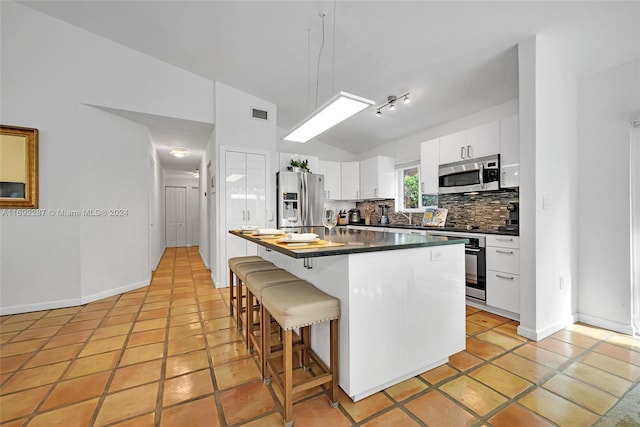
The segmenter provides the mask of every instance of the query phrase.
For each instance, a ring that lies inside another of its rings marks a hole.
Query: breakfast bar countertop
[[[468,239],[436,236],[427,236],[388,232],[382,233],[373,231],[350,229],[339,227],[333,231],[331,240],[335,245],[329,246],[325,244],[329,239],[327,231],[324,227],[305,227],[296,231],[307,233],[316,233],[321,240],[316,247],[308,247],[314,245],[313,243],[306,246],[292,246],[277,241],[279,236],[258,236],[244,233],[239,230],[229,230],[230,233],[264,247],[284,254],[294,258],[308,258],[393,250],[467,243]]]

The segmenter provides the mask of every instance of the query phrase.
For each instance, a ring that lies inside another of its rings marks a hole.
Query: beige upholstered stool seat
[[[262,326],[262,318],[264,317],[263,308],[261,304],[254,306],[254,302],[260,303],[262,298],[262,291],[267,288],[274,286],[278,286],[289,283],[302,281],[301,279],[285,270],[269,270],[249,273],[246,277],[246,281],[247,297],[246,302],[247,306],[246,317],[244,323],[244,332],[246,339],[246,347],[252,354],[255,349],[258,353],[260,372],[263,377],[266,365],[265,353],[263,351],[264,345],[264,334],[271,332],[270,324]],[[259,314],[257,323],[256,324],[255,310],[257,307]]]
[[[239,257],[233,257],[228,259],[229,275],[229,280],[228,284],[229,288],[229,311],[231,316],[234,316],[234,311],[237,305],[235,291],[235,285],[236,285],[234,277],[236,267],[240,264],[249,262],[253,262],[264,261],[261,257],[257,256],[241,256]]]
[[[330,404],[333,408],[338,406],[338,319],[340,315],[340,307],[339,300],[323,292],[308,282],[300,281],[264,288],[262,292],[263,317],[261,322],[263,331],[263,351],[266,362],[266,367],[264,375],[266,383],[270,383],[272,378],[282,393],[285,426],[293,426],[293,398],[294,394],[329,383]],[[325,364],[311,348],[310,325],[330,320],[329,367]],[[270,333],[265,332],[266,325],[270,325],[271,316],[275,319],[283,330],[281,352],[272,352]],[[297,351],[301,351],[300,361],[303,368],[311,370],[312,376],[305,375],[297,376],[295,385],[293,371],[293,354]],[[293,328],[299,328],[302,344],[293,345]],[[282,370],[273,360],[282,353]],[[311,366],[311,360],[316,364]]]
[[[282,329],[287,330],[340,318],[339,300],[325,293],[307,282],[302,282],[267,288],[262,291],[262,302],[270,314],[280,325]]]
[[[255,272],[260,272],[272,270],[279,270],[279,268],[270,262],[262,260],[261,261],[241,263],[235,267],[237,295],[236,300],[236,321],[238,329],[242,329],[242,324],[243,320],[242,316],[243,306],[243,294],[242,285],[246,283],[246,278],[248,274]]]

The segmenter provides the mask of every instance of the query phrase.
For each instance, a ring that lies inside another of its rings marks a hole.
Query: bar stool
[[[234,294],[235,286],[235,273],[236,267],[240,264],[248,262],[253,262],[264,261],[264,259],[258,256],[243,256],[239,257],[233,257],[228,259],[229,273],[229,304],[230,316],[234,316],[234,310],[236,306],[236,298]]]
[[[263,290],[272,286],[277,286],[293,282],[302,282],[300,278],[284,270],[271,270],[249,273],[246,277],[246,288],[247,290],[245,328],[246,346],[249,351],[257,350],[260,362],[260,371],[263,378],[264,378],[265,367],[266,361],[263,350],[264,346],[264,333],[270,333],[270,325],[266,325],[263,332],[262,324],[263,312],[264,308],[261,303]],[[254,318],[255,307],[259,309],[258,324],[258,328],[255,327],[255,316]],[[258,332],[258,337],[254,334]]]
[[[237,294],[236,297],[236,321],[238,329],[242,330],[242,326],[243,296],[242,284],[246,284],[246,276],[251,273],[275,270],[280,270],[279,268],[270,262],[262,260],[255,262],[248,262],[237,265],[235,269]],[[247,305],[247,310],[249,309]]]
[[[266,361],[265,383],[269,384],[272,376],[282,393],[283,400],[285,427],[292,427],[293,398],[294,394],[311,388],[330,383],[330,407],[338,407],[338,320],[340,316],[339,300],[323,292],[308,282],[303,281],[268,287],[262,291],[263,318],[261,322],[264,336],[263,349]],[[310,325],[320,323],[330,320],[329,366],[326,365],[310,347]],[[283,330],[283,374],[279,373],[273,359],[278,356],[272,353],[269,333],[265,333],[265,328],[269,328],[271,316],[275,319]],[[306,371],[310,366],[310,358],[319,366],[319,373],[300,383],[293,385],[293,352],[302,350],[301,364]],[[293,346],[292,331],[295,327],[299,329],[302,342],[299,346]]]

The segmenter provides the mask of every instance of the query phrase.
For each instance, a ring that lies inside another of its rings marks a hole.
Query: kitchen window
[[[423,212],[423,209],[428,206],[437,206],[438,200],[438,196],[429,194],[421,194],[420,187],[420,166],[418,162],[401,166],[396,170],[397,184],[397,193],[396,206],[398,211],[409,212]]]

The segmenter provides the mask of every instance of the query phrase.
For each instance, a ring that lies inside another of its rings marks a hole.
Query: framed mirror
[[[0,208],[38,208],[38,129],[0,125]]]

